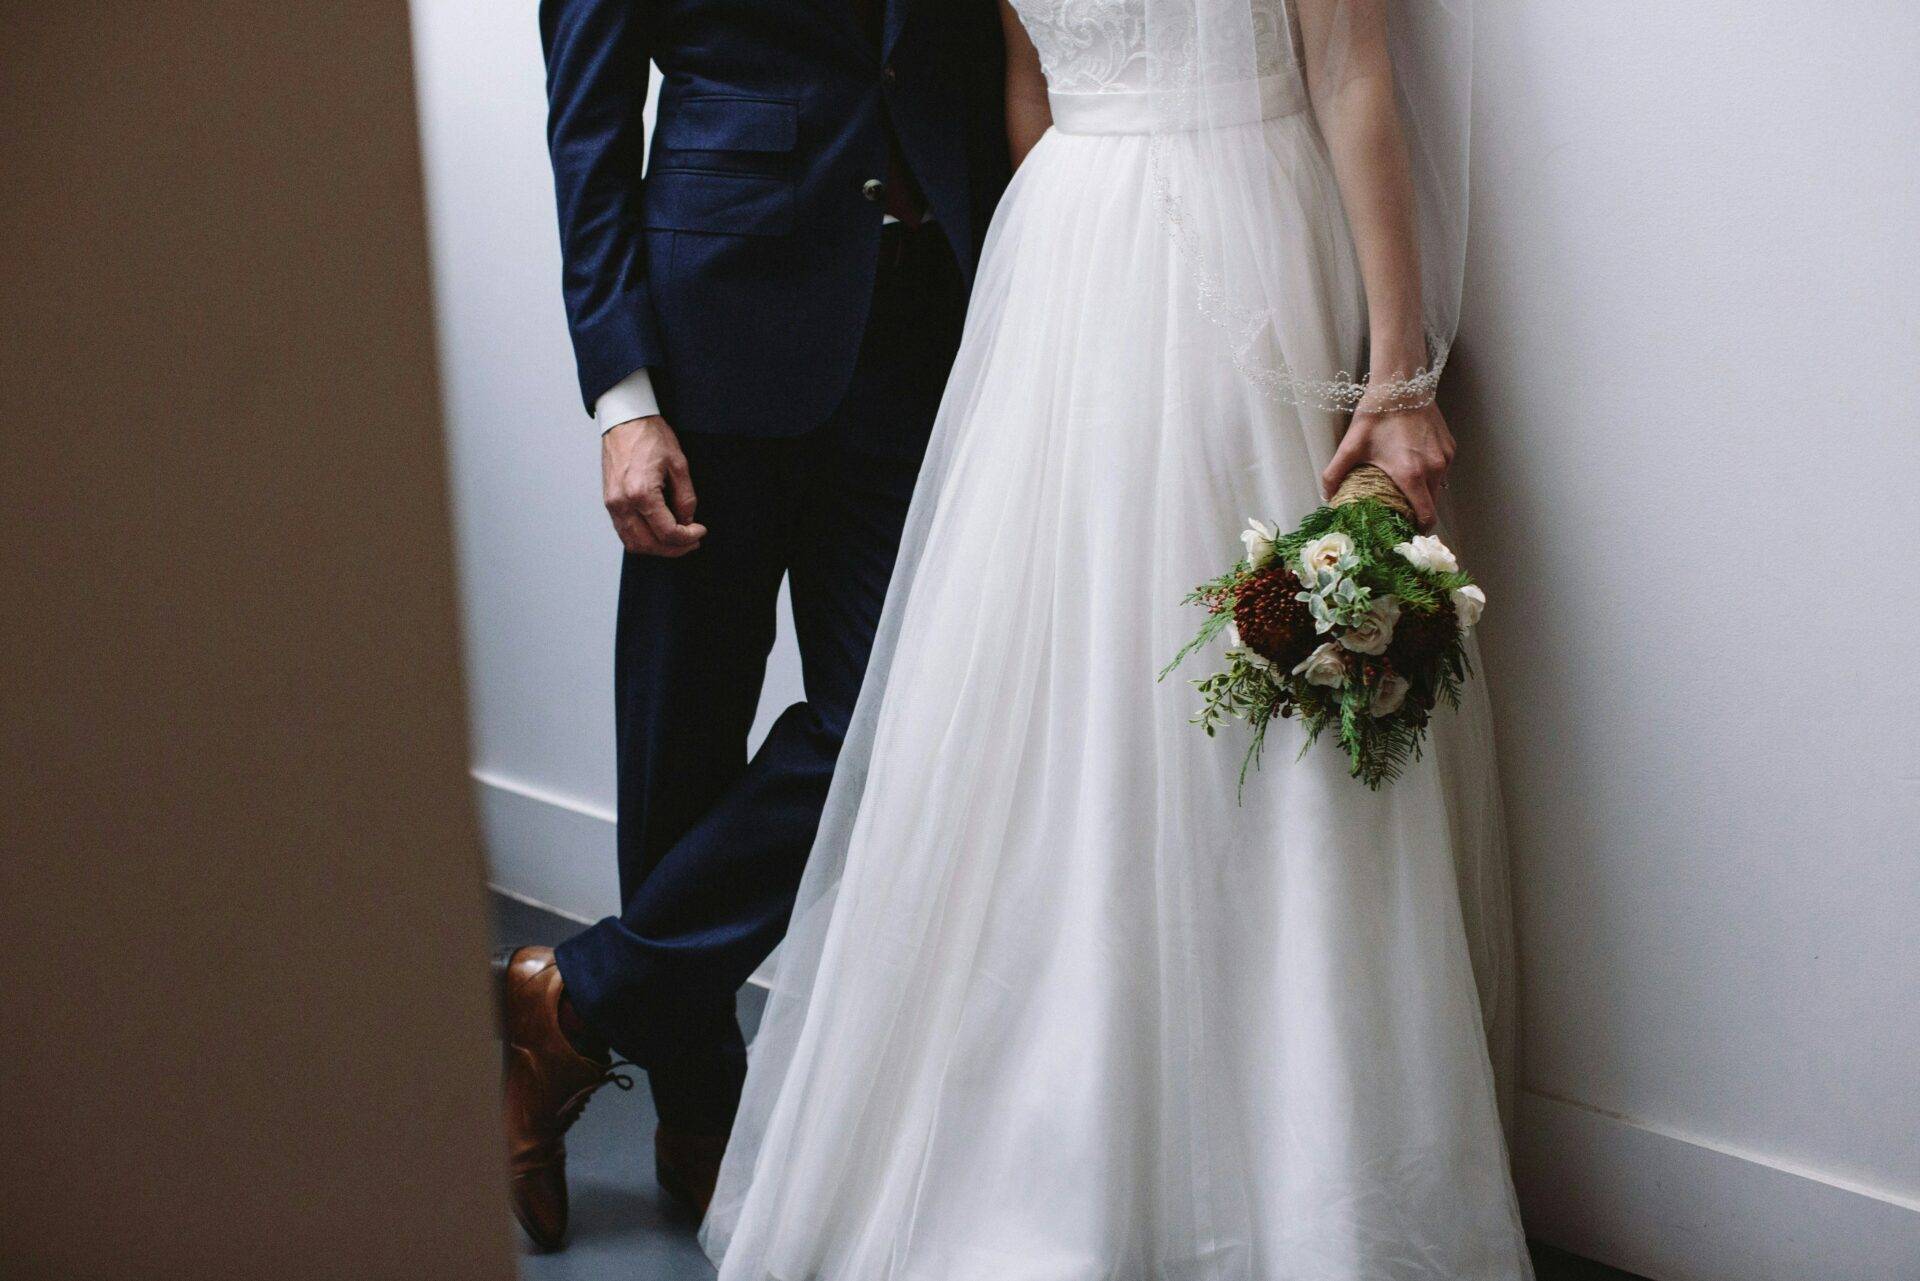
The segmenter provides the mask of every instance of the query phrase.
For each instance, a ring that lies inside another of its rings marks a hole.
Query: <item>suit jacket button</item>
[[[869,179],[862,185],[861,193],[866,200],[873,203],[879,203],[885,197],[885,184],[877,179]]]
[[[895,69],[892,65],[886,65],[882,71],[882,79],[885,84],[890,86],[895,84],[897,80],[897,73]]]

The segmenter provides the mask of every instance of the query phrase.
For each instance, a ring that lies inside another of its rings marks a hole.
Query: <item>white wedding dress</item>
[[[1056,123],[1019,168],[992,229],[864,691],[752,1055],[746,1095],[703,1239],[726,1281],[1516,1281],[1530,1276],[1497,1110],[1514,1004],[1503,844],[1484,697],[1476,683],[1459,713],[1440,712],[1427,758],[1378,794],[1355,783],[1327,744],[1296,760],[1294,727],[1276,723],[1264,764],[1235,803],[1244,737],[1208,738],[1188,722],[1198,698],[1184,680],[1155,677],[1202,619],[1181,596],[1233,563],[1247,515],[1293,524],[1314,508],[1342,418],[1281,403],[1238,374],[1156,210],[1137,79],[1142,0],[1017,0],[1049,78]],[[1272,236],[1292,253],[1299,300],[1281,341],[1333,368],[1354,366],[1364,315],[1324,145],[1297,95],[1276,88],[1245,141],[1277,152],[1290,185],[1274,192]]]

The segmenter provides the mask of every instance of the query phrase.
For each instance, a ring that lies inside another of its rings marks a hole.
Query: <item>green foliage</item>
[[[1210,612],[1199,633],[1183,647],[1159,673],[1158,679],[1163,680],[1194,653],[1210,644],[1231,625],[1239,584],[1253,570],[1249,563],[1243,560],[1227,573],[1200,586],[1183,598],[1181,604],[1206,606]]]

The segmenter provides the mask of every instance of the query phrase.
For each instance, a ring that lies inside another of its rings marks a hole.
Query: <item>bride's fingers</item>
[[[1393,478],[1412,508],[1416,525],[1421,532],[1431,531],[1436,522],[1436,509],[1432,490],[1429,486],[1428,477],[1424,472],[1410,470],[1404,475],[1395,475]]]
[[[1349,472],[1353,470],[1364,458],[1366,444],[1364,431],[1350,429],[1343,438],[1335,454],[1321,474],[1323,498],[1330,498]]]
[[[1419,531],[1426,532],[1433,528],[1436,518],[1435,496],[1438,478],[1423,459],[1416,456],[1396,455],[1373,460],[1388,476],[1407,500]]]

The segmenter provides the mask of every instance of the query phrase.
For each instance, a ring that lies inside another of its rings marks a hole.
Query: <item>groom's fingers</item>
[[[662,488],[653,488],[637,496],[636,503],[638,513],[655,542],[659,544],[658,554],[668,556],[683,555],[697,548],[706,533],[705,527],[696,524],[680,522],[668,506]]]
[[[609,512],[617,535],[626,551],[644,555],[657,555],[658,548],[645,524],[630,507],[609,507]]]
[[[682,526],[691,526],[697,505],[697,499],[689,469],[685,456],[677,450],[668,456],[665,463],[670,490],[670,506],[673,514]]]
[[[631,553],[662,557],[680,557],[698,548],[707,531],[692,520],[696,501],[687,460],[674,433],[663,417],[654,415],[617,424],[602,435],[603,500],[624,547]]]

